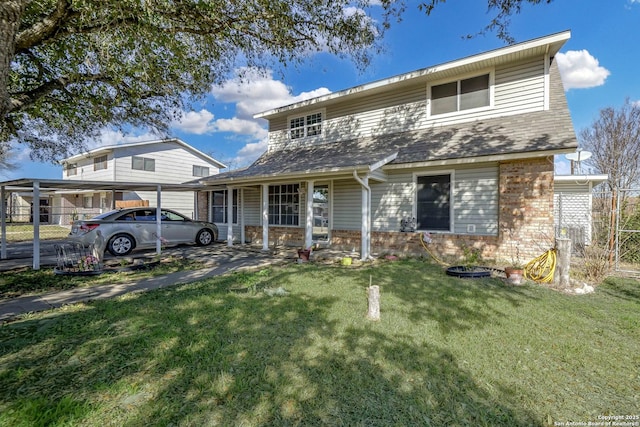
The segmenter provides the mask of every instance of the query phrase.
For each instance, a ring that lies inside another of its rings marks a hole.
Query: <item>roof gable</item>
[[[110,145],[96,148],[84,153],[78,154],[64,159],[59,163],[69,163],[84,158],[91,157],[105,153],[135,147],[151,145],[157,145],[174,143],[177,144],[187,151],[201,158],[210,164],[218,168],[224,168],[227,166],[212,157],[204,153],[183,141],[177,138],[171,138],[169,139],[153,140],[130,143]]]

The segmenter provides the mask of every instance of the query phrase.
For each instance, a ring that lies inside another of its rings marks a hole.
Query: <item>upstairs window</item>
[[[73,176],[77,175],[77,164],[75,163],[69,163],[66,168],[67,176]]]
[[[290,134],[290,139],[296,139],[320,135],[322,134],[322,112],[317,112],[309,115],[292,118],[289,120]]]
[[[94,158],[94,171],[107,169],[107,155],[105,155]]]
[[[208,177],[209,175],[209,168],[204,166],[193,165],[193,176],[198,177]]]
[[[133,156],[132,159],[132,169],[135,170],[149,171],[154,172],[155,170],[155,159],[141,157]]]
[[[489,106],[490,104],[490,74],[483,75],[443,84],[431,86],[431,115],[443,114],[453,112]]]

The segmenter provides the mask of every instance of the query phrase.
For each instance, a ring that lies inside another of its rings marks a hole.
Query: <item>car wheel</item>
[[[129,254],[133,250],[135,243],[133,239],[130,235],[124,234],[117,234],[110,239],[107,248],[110,253],[115,256],[124,256]]]
[[[214,238],[214,236],[211,230],[209,229],[203,229],[198,232],[198,233],[196,237],[196,244],[199,246],[205,246],[209,245],[213,242]]]

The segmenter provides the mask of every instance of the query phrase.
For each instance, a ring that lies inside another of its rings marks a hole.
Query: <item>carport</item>
[[[72,191],[90,190],[95,191],[112,191],[112,208],[115,208],[115,191],[155,191],[157,199],[156,204],[156,233],[159,237],[156,243],[156,253],[161,254],[161,196],[163,191],[172,192],[195,191],[202,189],[203,185],[197,183],[179,184],[172,184],[129,182],[95,181],[82,181],[55,179],[24,178],[0,182],[0,259],[7,259],[6,202],[8,195],[13,192],[33,192],[33,212],[40,212],[40,192],[51,192],[67,190]],[[40,269],[40,215],[33,215],[33,263],[32,268],[36,270]],[[195,205],[194,212],[199,211]],[[197,196],[194,203],[197,204]]]

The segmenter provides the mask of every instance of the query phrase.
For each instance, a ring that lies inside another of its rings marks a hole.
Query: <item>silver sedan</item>
[[[195,221],[174,211],[166,209],[161,209],[161,233],[158,237],[156,218],[156,208],[128,208],[106,212],[88,220],[74,221],[69,236],[71,240],[87,245],[94,244],[106,245],[106,249],[115,256],[123,256],[128,254],[135,248],[154,248],[159,239],[162,245],[174,245],[186,243],[194,243],[200,246],[205,246],[210,244],[218,238],[218,230],[215,224],[203,221]]]

